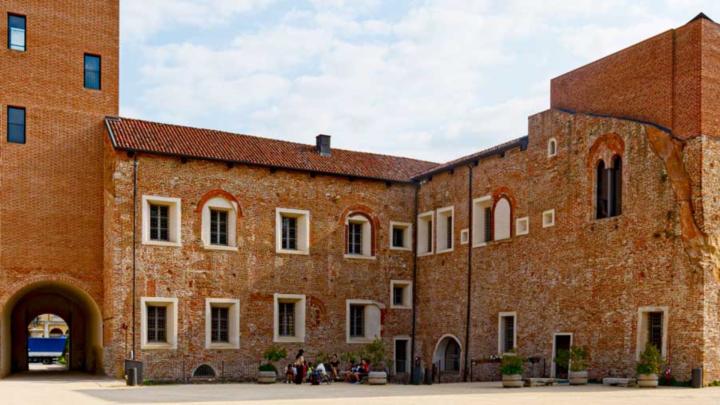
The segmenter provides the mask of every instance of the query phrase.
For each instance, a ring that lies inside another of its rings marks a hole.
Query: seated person
[[[331,358],[330,365],[330,373],[333,380],[335,380],[339,379],[339,372],[340,362],[339,362],[337,354],[333,354]]]
[[[295,378],[296,369],[293,364],[288,364],[286,367],[285,371],[286,377],[286,383],[293,383],[293,382]]]

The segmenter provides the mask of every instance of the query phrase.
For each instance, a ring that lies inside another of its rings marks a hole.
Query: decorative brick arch
[[[345,244],[344,251],[347,251],[347,247],[349,238],[348,222],[349,216],[358,215],[365,217],[371,224],[371,256],[375,256],[377,243],[376,236],[378,235],[379,227],[379,221],[371,208],[362,204],[359,204],[348,207],[341,213],[339,225],[343,226],[344,230],[344,236]]]
[[[594,171],[597,164],[601,159],[604,162],[606,167],[611,167],[614,156],[624,157],[625,143],[623,139],[616,133],[608,133],[598,137],[590,148],[587,159],[587,163],[588,169],[592,172]]]
[[[495,212],[496,206],[500,200],[504,198],[508,201],[510,207],[509,220],[509,227],[510,229],[509,236],[511,239],[514,235],[513,221],[516,204],[516,199],[513,193],[508,187],[503,186],[495,189],[492,193],[492,205],[491,228],[492,232],[491,239],[495,241]]]
[[[237,208],[237,215],[239,220],[243,215],[242,208],[240,203],[236,197],[232,194],[224,190],[220,189],[215,189],[209,191],[202,196],[199,201],[195,209],[195,213],[201,213],[203,208],[208,201],[214,198],[219,197],[223,198],[227,200],[236,204]]]

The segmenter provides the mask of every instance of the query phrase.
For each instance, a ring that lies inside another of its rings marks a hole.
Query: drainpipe
[[[136,239],[137,217],[137,191],[138,165],[137,154],[134,154],[133,159],[133,221],[132,226],[133,230],[132,245],[132,329],[132,342],[131,359],[135,361],[136,345]]]
[[[419,199],[419,192],[420,184],[415,182],[415,195],[413,225],[413,246],[411,250],[412,256],[412,262],[413,274],[412,278],[413,282],[412,295],[412,321],[411,344],[411,352],[410,365],[411,369],[410,376],[410,384],[414,380],[415,374],[416,339],[416,323],[417,301],[417,292],[418,288],[417,281],[417,237],[418,231],[417,222]]]
[[[471,309],[472,287],[472,245],[473,223],[472,216],[473,174],[473,165],[469,163],[468,168],[468,219],[469,223],[468,228],[468,240],[467,263],[467,297],[466,320],[466,330],[464,358],[464,365],[463,380],[467,382],[469,377],[469,362],[470,340],[471,333],[470,329],[471,321]]]

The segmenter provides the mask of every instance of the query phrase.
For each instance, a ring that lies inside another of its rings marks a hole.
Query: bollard
[[[702,388],[703,372],[702,368],[694,368],[693,370],[692,368],[692,373],[691,386],[694,388]]]

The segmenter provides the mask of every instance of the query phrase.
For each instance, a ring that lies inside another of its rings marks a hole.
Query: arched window
[[[613,166],[612,169],[612,182],[611,197],[610,201],[612,202],[610,216],[616,216],[622,214],[622,158],[616,154],[612,161]]]
[[[201,238],[206,249],[228,249],[233,250],[237,249],[236,235],[238,211],[238,206],[235,201],[231,201],[223,196],[219,196],[210,199],[203,204],[202,211],[202,223]]]
[[[606,176],[606,172],[605,165],[604,161],[600,160],[597,165],[596,170],[596,217],[599,219],[608,217],[608,209]]]
[[[348,214],[346,222],[346,244],[345,255],[351,257],[370,257],[374,256],[374,248],[373,244],[374,232],[372,220],[369,216],[363,213],[355,212]]]
[[[511,205],[506,197],[501,197],[496,203],[493,212],[494,216],[493,219],[494,228],[493,230],[494,240],[501,240],[510,238],[511,234]]]
[[[557,153],[557,142],[555,138],[551,138],[548,142],[548,146],[547,149],[548,153],[548,157],[552,157],[556,155]]]
[[[217,375],[216,374],[213,368],[206,364],[202,364],[204,365],[201,365],[194,371],[193,376],[195,378],[213,378]]]
[[[606,168],[604,160],[599,161],[596,168],[596,217],[599,219],[612,217],[620,215],[622,211],[622,158],[616,154],[612,159],[611,166]]]

